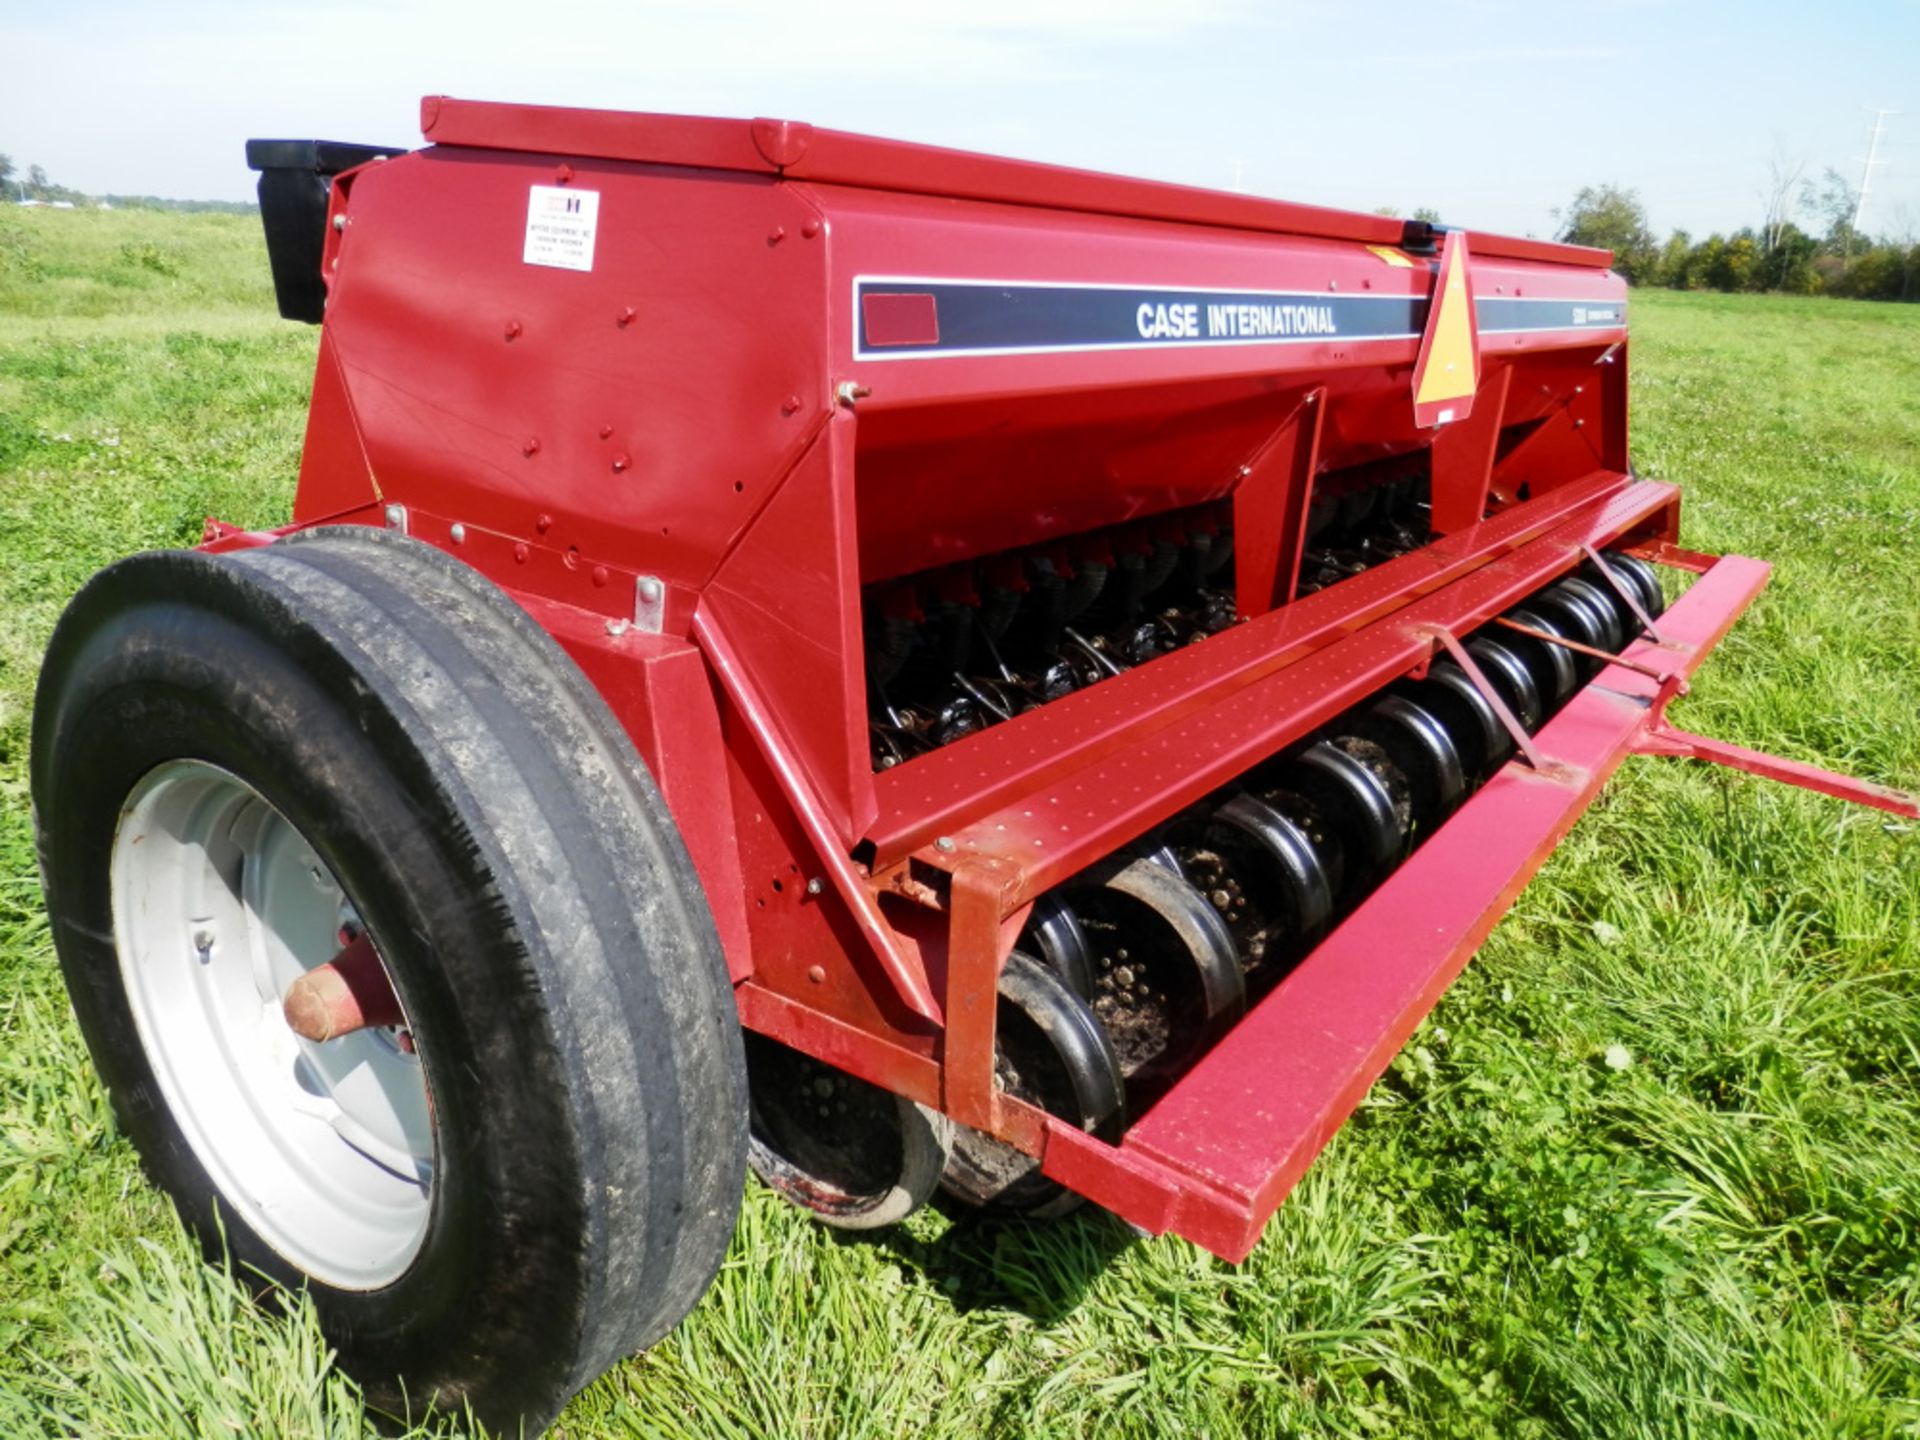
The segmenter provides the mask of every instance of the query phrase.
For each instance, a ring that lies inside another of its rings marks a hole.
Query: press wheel
[[[1126,1124],[1125,1086],[1113,1048],[1092,1010],[1040,961],[1016,949],[1009,956],[997,987],[995,1087],[1112,1144],[1118,1142]],[[1041,1173],[1039,1162],[1003,1141],[968,1127],[956,1127],[940,1186],[960,1201],[993,1214],[1046,1220],[1072,1212],[1084,1199]]]
[[[1301,953],[1324,931],[1331,917],[1333,893],[1316,849],[1304,830],[1271,805],[1251,794],[1240,794],[1180,828],[1177,837],[1182,863],[1194,884],[1226,922],[1242,964],[1250,977]]]
[[[1068,897],[1088,938],[1094,961],[1093,1010],[1108,1034],[1127,1084],[1130,1103],[1138,1109],[1169,1085],[1198,1049],[1211,1042],[1245,1007],[1244,976],[1226,923],[1196,888],[1158,858],[1171,850],[1161,845],[1152,857],[1140,857],[1104,874],[1097,872],[1071,887]]]
[[[955,1127],[947,1117],[768,1038],[749,1033],[745,1046],[750,1102],[748,1165],[775,1192],[832,1227],[853,1230],[875,1229],[905,1219],[935,1192],[948,1159]]]

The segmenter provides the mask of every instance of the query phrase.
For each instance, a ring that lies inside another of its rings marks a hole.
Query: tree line
[[[0,152],[0,203],[39,201],[51,204],[66,202],[80,208],[104,204],[116,209],[139,208],[194,212],[255,213],[258,206],[247,202],[186,200],[112,194],[92,195],[51,182],[40,164],[30,164],[24,174],[19,173],[11,156]]]
[[[1920,226],[1908,220],[1894,233],[1871,235],[1854,228],[1860,195],[1843,174],[1829,168],[1819,182],[1801,181],[1796,170],[1776,163],[1770,183],[1762,195],[1766,211],[1762,224],[1695,240],[1686,230],[1674,230],[1662,241],[1653,232],[1636,191],[1612,183],[1583,187],[1561,214],[1561,240],[1613,250],[1613,268],[1631,284],[1696,290],[1761,291],[1920,303]]]

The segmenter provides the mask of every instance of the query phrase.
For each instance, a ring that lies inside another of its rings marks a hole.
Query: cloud
[[[1367,63],[1442,67],[1460,65],[1525,62],[1577,62],[1621,59],[1632,52],[1621,48],[1581,48],[1510,47],[1494,48],[1423,51],[1415,53],[1374,55],[1362,57]]]

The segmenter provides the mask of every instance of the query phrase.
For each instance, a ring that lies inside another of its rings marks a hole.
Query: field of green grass
[[[716,1286],[679,1333],[592,1387],[559,1423],[565,1437],[1297,1436],[1875,1437],[1920,1434],[1920,832],[1881,815],[1674,761],[1630,761],[1237,1269],[1090,1212],[1048,1228],[996,1228],[930,1211],[872,1240],[834,1236],[750,1186],[735,1247]],[[275,319],[256,223],[227,216],[39,211],[0,218],[0,1432],[7,1436],[346,1437],[370,1433],[354,1387],[332,1371],[308,1311],[270,1317],[224,1272],[203,1266],[119,1137],[72,1022],[40,913],[24,758],[37,657],[66,598],[94,569],[130,550],[196,542],[205,514],[256,525],[285,515],[302,431],[315,332]],[[1777,580],[1675,710],[1680,724],[1895,783],[1920,784],[1920,307],[1650,292],[1635,296],[1636,455],[1641,470],[1686,486],[1686,543],[1774,559]]]

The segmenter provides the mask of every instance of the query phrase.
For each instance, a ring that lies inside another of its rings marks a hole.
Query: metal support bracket
[[[1920,820],[1920,795],[1867,781],[1682,730],[1669,724],[1658,709],[1655,717],[1641,732],[1635,744],[1637,753],[1702,760],[1911,819]]]
[[[1576,653],[1603,661],[1609,665],[1617,665],[1648,677],[1664,685],[1671,678],[1678,678],[1677,694],[1688,694],[1688,685],[1678,671],[1664,670],[1515,621],[1505,616],[1496,616],[1493,623],[1541,642],[1556,645]]]
[[[1496,714],[1529,766],[1536,771],[1546,773],[1552,768],[1535,745],[1532,738],[1456,637],[1442,625],[1421,626],[1420,633],[1438,641],[1460,667]]]
[[[1629,608],[1655,642],[1664,645],[1667,641],[1652,617],[1646,611],[1630,587],[1614,572],[1591,542],[1582,543],[1582,550],[1616,593]]]

